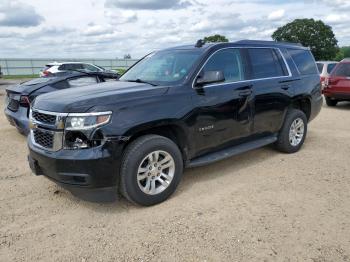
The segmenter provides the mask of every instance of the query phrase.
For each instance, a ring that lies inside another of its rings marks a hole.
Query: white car
[[[64,63],[53,62],[53,63],[46,64],[44,69],[40,71],[40,77],[47,76],[53,74],[55,74],[72,70],[80,70],[90,72],[104,72],[109,71],[101,67],[92,64],[79,62],[62,62]]]
[[[325,82],[326,80],[329,76],[331,72],[338,63],[339,62],[333,61],[317,61],[316,63],[320,74],[321,80],[322,89],[324,88]]]

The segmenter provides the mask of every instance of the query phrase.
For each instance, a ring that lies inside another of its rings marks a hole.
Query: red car
[[[344,59],[337,65],[331,73],[330,77],[326,80],[325,87],[323,91],[324,97],[325,95],[326,102],[328,106],[336,106],[338,102],[343,101],[350,101],[350,59]]]

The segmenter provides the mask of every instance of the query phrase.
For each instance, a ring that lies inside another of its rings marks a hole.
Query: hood
[[[18,85],[14,85],[7,88],[6,87],[6,92],[9,93],[16,93],[26,95],[28,95],[33,92],[53,82],[55,82],[58,80],[54,77],[41,77],[43,78],[38,78],[30,80],[26,82],[24,82]]]
[[[168,87],[154,86],[145,83],[123,82],[116,81],[114,82],[107,82],[88,86],[66,89],[41,95],[36,98],[33,104],[33,108],[52,112],[71,113],[79,113],[87,112],[91,107],[100,108],[108,108],[108,105],[114,105],[119,102],[132,100],[142,98],[162,95],[167,91]]]

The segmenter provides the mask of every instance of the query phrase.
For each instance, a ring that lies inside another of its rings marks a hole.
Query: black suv
[[[309,49],[296,44],[261,41],[242,41],[231,43],[205,44],[199,40],[196,45],[172,48],[149,54],[132,67],[116,82],[103,83],[88,87],[76,88],[38,96],[33,104],[30,115],[31,134],[28,139],[30,154],[28,159],[32,170],[38,175],[43,175],[64,186],[82,197],[94,196],[108,196],[119,191],[129,200],[140,205],[152,205],[166,200],[175,190],[181,179],[184,167],[195,167],[211,163],[250,150],[274,143],[281,152],[294,153],[300,149],[306,136],[308,123],[319,114],[322,103],[320,80],[314,59]]]

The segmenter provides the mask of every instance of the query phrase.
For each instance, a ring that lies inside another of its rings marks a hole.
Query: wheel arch
[[[138,138],[144,135],[159,135],[167,138],[173,141],[178,147],[183,156],[184,163],[188,160],[189,149],[190,147],[188,138],[184,127],[176,121],[168,120],[163,120],[149,123],[145,123],[134,127],[130,129],[125,133],[124,137],[127,137],[128,139],[125,145],[126,146],[133,141]]]
[[[305,113],[306,117],[308,121],[310,120],[312,107],[311,104],[311,97],[307,96],[298,96],[292,100],[291,108],[299,109],[300,110]]]

